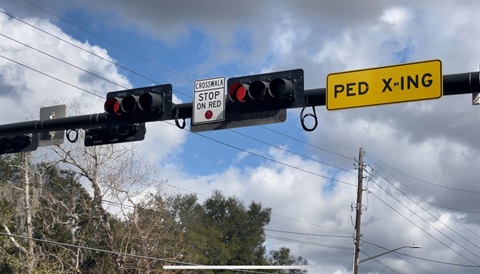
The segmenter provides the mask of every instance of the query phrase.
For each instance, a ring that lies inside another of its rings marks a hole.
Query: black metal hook
[[[67,140],[71,143],[73,143],[77,142],[79,136],[78,131],[78,129],[68,129],[66,132],[66,136]],[[75,136],[72,141],[70,134],[73,132],[75,132]]]
[[[186,124],[185,118],[181,117],[180,117],[183,121],[182,125],[180,125],[179,120],[179,110],[180,109],[176,108],[175,120],[175,124],[176,124],[178,128],[183,129],[185,128]]]
[[[313,113],[308,113],[304,115],[304,111],[306,108],[306,106],[304,106],[301,111],[300,116],[301,123],[302,127],[305,131],[310,131],[308,132],[315,130],[318,125],[318,121],[316,113],[314,105],[313,107],[312,105]],[[306,127],[305,123],[304,121],[306,117],[313,117],[315,122],[313,127],[311,128]]]

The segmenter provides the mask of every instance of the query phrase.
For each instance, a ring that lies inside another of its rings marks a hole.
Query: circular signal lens
[[[140,95],[138,103],[139,108],[143,110],[149,111],[151,108],[153,100],[152,95],[149,93],[142,93],[144,94]]]
[[[131,95],[124,97],[121,103],[121,107],[124,112],[127,113],[134,113],[138,111],[137,108],[138,96]]]
[[[268,83],[267,82],[259,81],[254,81],[250,86],[248,93],[250,98],[251,98],[254,100],[262,100],[267,92],[268,87]]]
[[[163,97],[159,94],[147,92],[142,94],[141,94],[138,100],[138,106],[141,110],[146,111],[151,111],[155,109],[161,109],[163,104]]]
[[[236,83],[230,86],[228,96],[229,94],[229,99],[234,102],[239,102],[243,103],[246,102],[245,97],[246,99],[247,91],[247,87],[249,87],[245,85],[240,83]]]
[[[112,97],[107,99],[104,105],[104,108],[105,112],[111,115],[121,115],[122,113],[120,106],[122,100],[120,98]]]
[[[294,87],[291,81],[280,78],[273,79],[270,83],[269,95],[274,98],[283,99],[290,98],[292,94],[293,96]]]

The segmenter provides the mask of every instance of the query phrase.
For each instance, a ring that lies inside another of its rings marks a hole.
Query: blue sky
[[[441,59],[444,74],[478,71],[480,64],[480,3],[476,1],[115,1],[30,1],[2,0],[0,4],[0,91],[0,124],[36,119],[41,106],[67,104],[68,115],[102,112],[105,93],[122,89],[169,83],[173,85],[175,102],[192,102],[194,81],[219,76],[231,77],[300,68],[304,69],[306,89],[325,87],[328,73],[436,59]],[[480,264],[479,250],[480,240],[480,108],[472,105],[472,95],[458,95],[434,100],[327,112],[324,106],[317,106],[318,128],[310,133],[303,131],[300,124],[300,109],[289,110],[286,123],[194,134],[176,127],[173,121],[148,123],[146,140],[134,144],[139,155],[156,166],[162,180],[167,180],[166,192],[184,193],[197,192],[202,199],[217,188],[227,195],[235,195],[245,202],[256,201],[274,209],[270,229],[304,233],[353,235],[351,205],[356,199],[356,177],[353,164],[361,145],[367,151],[366,162],[372,167],[364,196],[367,205],[362,230],[366,240],[361,250],[372,256],[383,251],[379,246],[391,248],[413,243],[421,245],[422,249],[404,251],[417,259],[396,254],[379,258],[381,262],[401,273],[476,273]],[[293,233],[281,234],[270,231],[267,238],[268,247],[288,246],[294,254],[306,257],[317,269],[311,273],[351,273],[352,239],[337,237],[308,237]],[[390,270],[380,263],[371,261],[360,266],[363,273],[378,273]],[[24,46],[19,41],[104,78],[99,78]],[[95,96],[27,68],[29,67],[99,95]],[[347,250],[315,245],[319,243],[351,248]],[[48,148],[40,148],[36,153],[46,153]],[[275,236],[289,239],[279,241]],[[427,259],[450,263],[432,262]]]

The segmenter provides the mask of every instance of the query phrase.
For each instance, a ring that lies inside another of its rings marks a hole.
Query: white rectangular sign
[[[215,78],[194,81],[194,100],[192,106],[192,124],[196,125],[210,123],[219,122],[225,120],[225,77],[218,77]]]

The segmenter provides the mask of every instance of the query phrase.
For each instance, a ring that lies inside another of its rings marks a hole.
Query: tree
[[[187,243],[189,244],[188,254],[194,263],[214,265],[263,265],[267,264],[264,245],[265,237],[263,228],[270,222],[271,208],[262,208],[260,203],[252,202],[247,209],[242,202],[234,197],[225,198],[220,191],[215,191],[202,205],[198,205],[196,195],[177,196],[173,208],[175,213],[186,232]]]
[[[43,270],[48,273],[54,270],[51,269],[60,269],[67,270],[72,273],[81,272],[84,260],[89,257],[89,253],[79,247],[75,248],[71,247],[67,247],[52,243],[66,243],[80,246],[84,246],[88,238],[93,234],[95,225],[95,220],[90,219],[92,207],[92,199],[79,182],[78,178],[72,171],[59,169],[58,165],[54,165],[43,163],[37,165],[39,170],[44,170],[41,176],[37,176],[36,183],[38,187],[42,189],[41,195],[39,195],[40,207],[34,218],[35,233],[34,237],[50,241],[50,243],[41,242],[37,244],[40,250],[42,257],[37,268]]]
[[[134,259],[122,253],[133,253],[140,256],[179,259],[183,234],[179,233],[174,226],[178,226],[172,217],[168,217],[165,202],[159,198],[160,194],[142,204],[135,201],[145,196],[145,191],[159,177],[156,173],[156,169],[146,161],[135,154],[135,147],[129,144],[123,145],[116,144],[90,147],[78,146],[59,146],[55,148],[55,152],[62,162],[77,175],[87,189],[91,189],[92,205],[89,218],[94,221],[96,230],[93,235],[93,241],[85,241],[87,246],[113,251],[111,254],[102,254],[103,258],[93,257],[88,261],[89,267],[94,266],[96,273],[106,273],[147,272],[158,265],[138,258]],[[173,244],[174,248],[170,248]]]
[[[285,247],[282,247],[278,250],[274,250],[270,251],[270,255],[268,259],[270,265],[308,265],[308,261],[304,258],[300,256],[296,257],[290,254],[290,249]],[[281,270],[280,272],[276,272],[276,273],[280,273],[297,274],[304,273],[307,271],[305,270]]]
[[[162,262],[161,258],[178,261],[184,258],[183,233],[165,199],[158,193],[152,196],[146,196],[143,192],[150,185],[152,178],[157,178],[154,169],[136,156],[133,149],[111,145],[91,148],[67,144],[53,148],[58,160],[53,163],[42,162],[33,166],[18,155],[0,156],[0,207],[0,231],[12,236],[0,235],[0,272],[27,273],[49,273],[66,271],[70,273],[139,273],[158,272]],[[133,258],[127,254],[161,259],[156,260]],[[88,248],[108,250],[108,253],[92,251]],[[144,196],[143,202],[135,202]]]
[[[74,250],[53,243],[58,242],[73,244],[79,244],[80,232],[79,228],[82,221],[82,212],[91,200],[88,194],[78,182],[72,172],[60,170],[55,164],[45,162],[35,165],[30,164],[29,156],[22,154],[1,157],[0,162],[2,179],[0,183],[0,203],[2,207],[2,214],[0,218],[0,224],[3,231],[14,236],[9,236],[7,241],[0,241],[3,262],[0,261],[0,270],[3,268],[22,273],[48,273],[65,270],[72,272],[79,272],[79,265],[82,260],[82,255],[79,249]],[[42,239],[46,242],[35,242],[35,239]],[[21,238],[15,236],[25,237]]]
[[[1,221],[1,225],[4,231],[8,234],[12,234],[10,227],[15,226],[17,234],[24,234],[26,237],[26,243],[24,244],[16,239],[12,236],[8,235],[8,240],[2,247],[1,253],[5,255],[8,261],[3,263],[7,265],[13,271],[23,271],[27,273],[32,273],[36,263],[35,244],[33,240],[33,232],[32,217],[34,213],[35,191],[31,189],[30,157],[30,153],[20,153],[12,157],[3,158],[2,166],[9,165],[3,173],[11,176],[11,181],[6,178],[2,179],[2,186],[4,194],[2,194],[6,208],[11,210],[14,205],[14,216],[15,222],[9,221],[8,215],[4,216]],[[19,256],[11,256],[15,253]],[[9,247],[14,246],[13,250]],[[12,213],[12,211],[6,211]]]
[[[143,202],[136,205],[133,211],[124,223],[124,227],[125,233],[118,234],[123,236],[122,240],[127,252],[153,258],[162,258],[169,261],[182,261],[184,258],[186,247],[185,248],[184,234],[181,228],[177,223],[174,216],[169,208],[169,200],[163,198],[159,192],[144,197]],[[154,260],[131,258],[126,257],[124,268],[130,273],[160,273],[165,262],[158,260]]]

